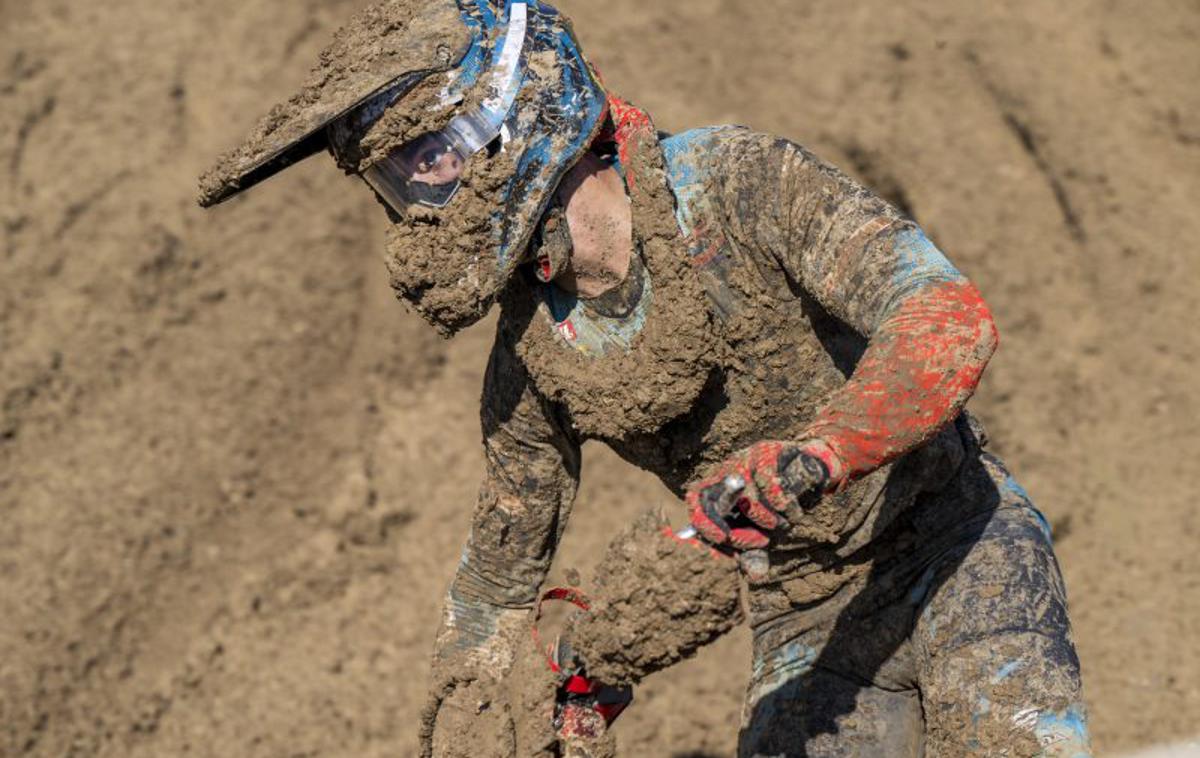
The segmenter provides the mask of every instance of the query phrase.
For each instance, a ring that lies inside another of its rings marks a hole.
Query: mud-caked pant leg
[[[1000,501],[976,539],[950,549],[929,565],[923,584],[931,588],[921,602],[913,633],[913,648],[917,657],[918,680],[926,726],[926,755],[932,758],[982,755],[1077,757],[1091,755],[1077,657],[1071,636],[1063,581],[1051,546],[1049,526],[997,459],[985,454],[981,461],[997,488]]]
[[[884,756],[900,758],[914,758],[921,755],[922,721],[920,702],[916,690],[891,690],[864,685],[862,681],[834,671],[815,669],[804,675],[793,678],[772,690],[752,694],[747,704],[747,718],[739,739],[738,758],[843,758],[853,756]]]
[[[795,584],[787,581],[752,588],[750,605],[754,636],[754,664],[739,743],[740,758],[808,756],[1088,756],[1090,748],[1078,661],[1071,636],[1064,585],[1051,544],[1048,524],[998,459],[976,448],[950,484],[924,498],[871,544],[870,551]],[[819,600],[797,603],[797,587],[822,587],[826,581],[839,587]],[[849,580],[857,565],[867,572]]]
[[[923,721],[915,674],[915,657],[909,640],[914,606],[906,600],[906,576],[914,578],[920,567],[914,565],[910,570],[858,576],[818,603],[789,607],[789,587],[782,585],[752,589],[751,608],[765,614],[754,620],[754,666],[748,690],[739,742],[739,758],[798,758],[866,756],[917,758],[922,755]]]

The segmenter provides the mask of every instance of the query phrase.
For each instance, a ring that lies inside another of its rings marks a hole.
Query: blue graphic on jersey
[[[967,281],[964,277],[945,256],[926,236],[919,228],[905,228],[894,235],[893,242],[897,263],[893,278],[899,292],[910,293],[930,283]]]
[[[669,182],[676,198],[676,209],[677,221],[684,236],[689,237],[693,232],[696,201],[704,190],[708,175],[703,169],[705,162],[720,141],[720,133],[738,127],[727,125],[693,129],[667,138],[661,143],[666,161]]]
[[[634,339],[644,326],[652,301],[652,282],[648,274],[644,278],[642,296],[631,313],[623,317],[610,317],[592,311],[575,295],[559,288],[552,283],[541,286],[541,297],[559,337],[568,345],[590,357],[600,357],[613,348],[628,351]]]
[[[1089,731],[1085,712],[1082,705],[1073,705],[1062,711],[1056,712],[1043,712],[1039,714],[1034,731],[1045,755],[1065,756],[1063,758],[1091,758]]]

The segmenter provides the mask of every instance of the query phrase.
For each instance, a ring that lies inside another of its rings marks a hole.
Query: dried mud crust
[[[575,429],[587,437],[617,439],[653,431],[691,410],[718,359],[719,345],[713,337],[712,320],[701,285],[689,263],[685,242],[676,223],[675,201],[667,181],[664,156],[652,125],[647,123],[630,137],[626,174],[633,215],[633,235],[655,288],[648,318],[627,352],[615,349],[600,357],[587,356],[566,344],[554,328],[547,307],[538,305],[537,284],[517,279],[504,291],[501,333],[527,367],[539,391],[547,398],[565,405]]]
[[[571,737],[563,740],[555,733],[554,720],[558,678],[549,665],[546,654],[536,643],[528,623],[516,633],[515,655],[511,667],[495,675],[480,672],[479,668],[466,662],[447,661],[443,669],[442,681],[432,694],[438,699],[437,708],[426,708],[418,729],[428,740],[422,751],[423,758],[613,758],[617,755],[615,737],[610,733],[602,733],[595,737]]]
[[[491,157],[477,156],[468,164],[458,194],[444,210],[412,206],[404,217],[387,210],[392,223],[388,231],[385,260],[394,292],[447,338],[482,318],[490,308],[503,276],[493,253],[495,234],[494,210],[503,206],[504,189],[515,167],[512,153],[503,152]]]
[[[515,730],[512,709],[498,696],[500,687],[492,680],[477,680],[462,684],[451,691],[442,703],[433,726],[432,755],[438,758],[510,758],[516,754]]]
[[[490,308],[509,268],[496,259],[497,219],[497,209],[505,207],[506,189],[514,176],[521,151],[519,140],[513,140],[501,152],[476,154],[468,160],[456,195],[444,209],[410,206],[402,216],[380,201],[390,220],[385,257],[391,284],[398,297],[410,305],[445,338],[482,318]],[[438,105],[444,82],[437,78],[424,82],[390,108],[357,139],[350,139],[338,150],[345,169],[351,172],[370,164],[421,135],[443,129],[458,109]]]
[[[200,178],[200,205],[213,205],[240,187],[247,173],[283,153],[398,77],[409,73],[445,71],[463,56],[470,38],[466,25],[462,23],[456,4],[447,0],[430,3],[413,0],[390,0],[363,9],[335,34],[333,42],[324,49],[300,92],[269,110],[242,145],[221,157],[217,164]]]
[[[591,612],[574,617],[565,634],[573,649],[584,662],[589,676],[608,685],[630,685],[687,657],[737,626],[742,620],[739,573],[735,561],[694,540],[676,538],[660,512],[645,513],[613,541],[598,566],[593,592]]]
[[[426,78],[404,94],[399,100],[387,107],[372,101],[351,116],[329,129],[329,137],[338,165],[348,174],[358,174],[389,155],[394,150],[425,134],[440,130],[448,124],[456,110],[445,103],[443,93],[447,85],[447,77],[434,75]],[[370,118],[363,113],[378,114],[376,120],[365,125],[356,122]],[[382,95],[379,99],[385,103],[391,95]]]

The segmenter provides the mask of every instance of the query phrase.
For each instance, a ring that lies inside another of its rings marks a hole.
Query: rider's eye
[[[437,164],[441,156],[441,151],[435,148],[426,151],[421,154],[418,166],[418,171],[423,172],[431,171]]]

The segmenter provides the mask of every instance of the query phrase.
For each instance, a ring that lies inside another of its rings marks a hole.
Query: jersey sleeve
[[[889,204],[803,148],[789,141],[755,135],[742,138],[727,192],[734,205],[731,222],[745,241],[776,261],[789,279],[806,291],[829,312],[869,339],[865,351],[847,382],[827,399],[808,430],[838,480],[864,474],[920,445],[953,419],[972,395],[998,340],[993,318],[979,292],[926,237],[920,228]]]
[[[525,369],[508,346],[498,339],[489,359],[481,405],[485,474],[466,547],[450,593],[459,600],[480,600],[496,606],[525,607],[532,605],[550,566],[576,494],[580,468],[580,444],[557,417],[554,407],[536,392]]]

